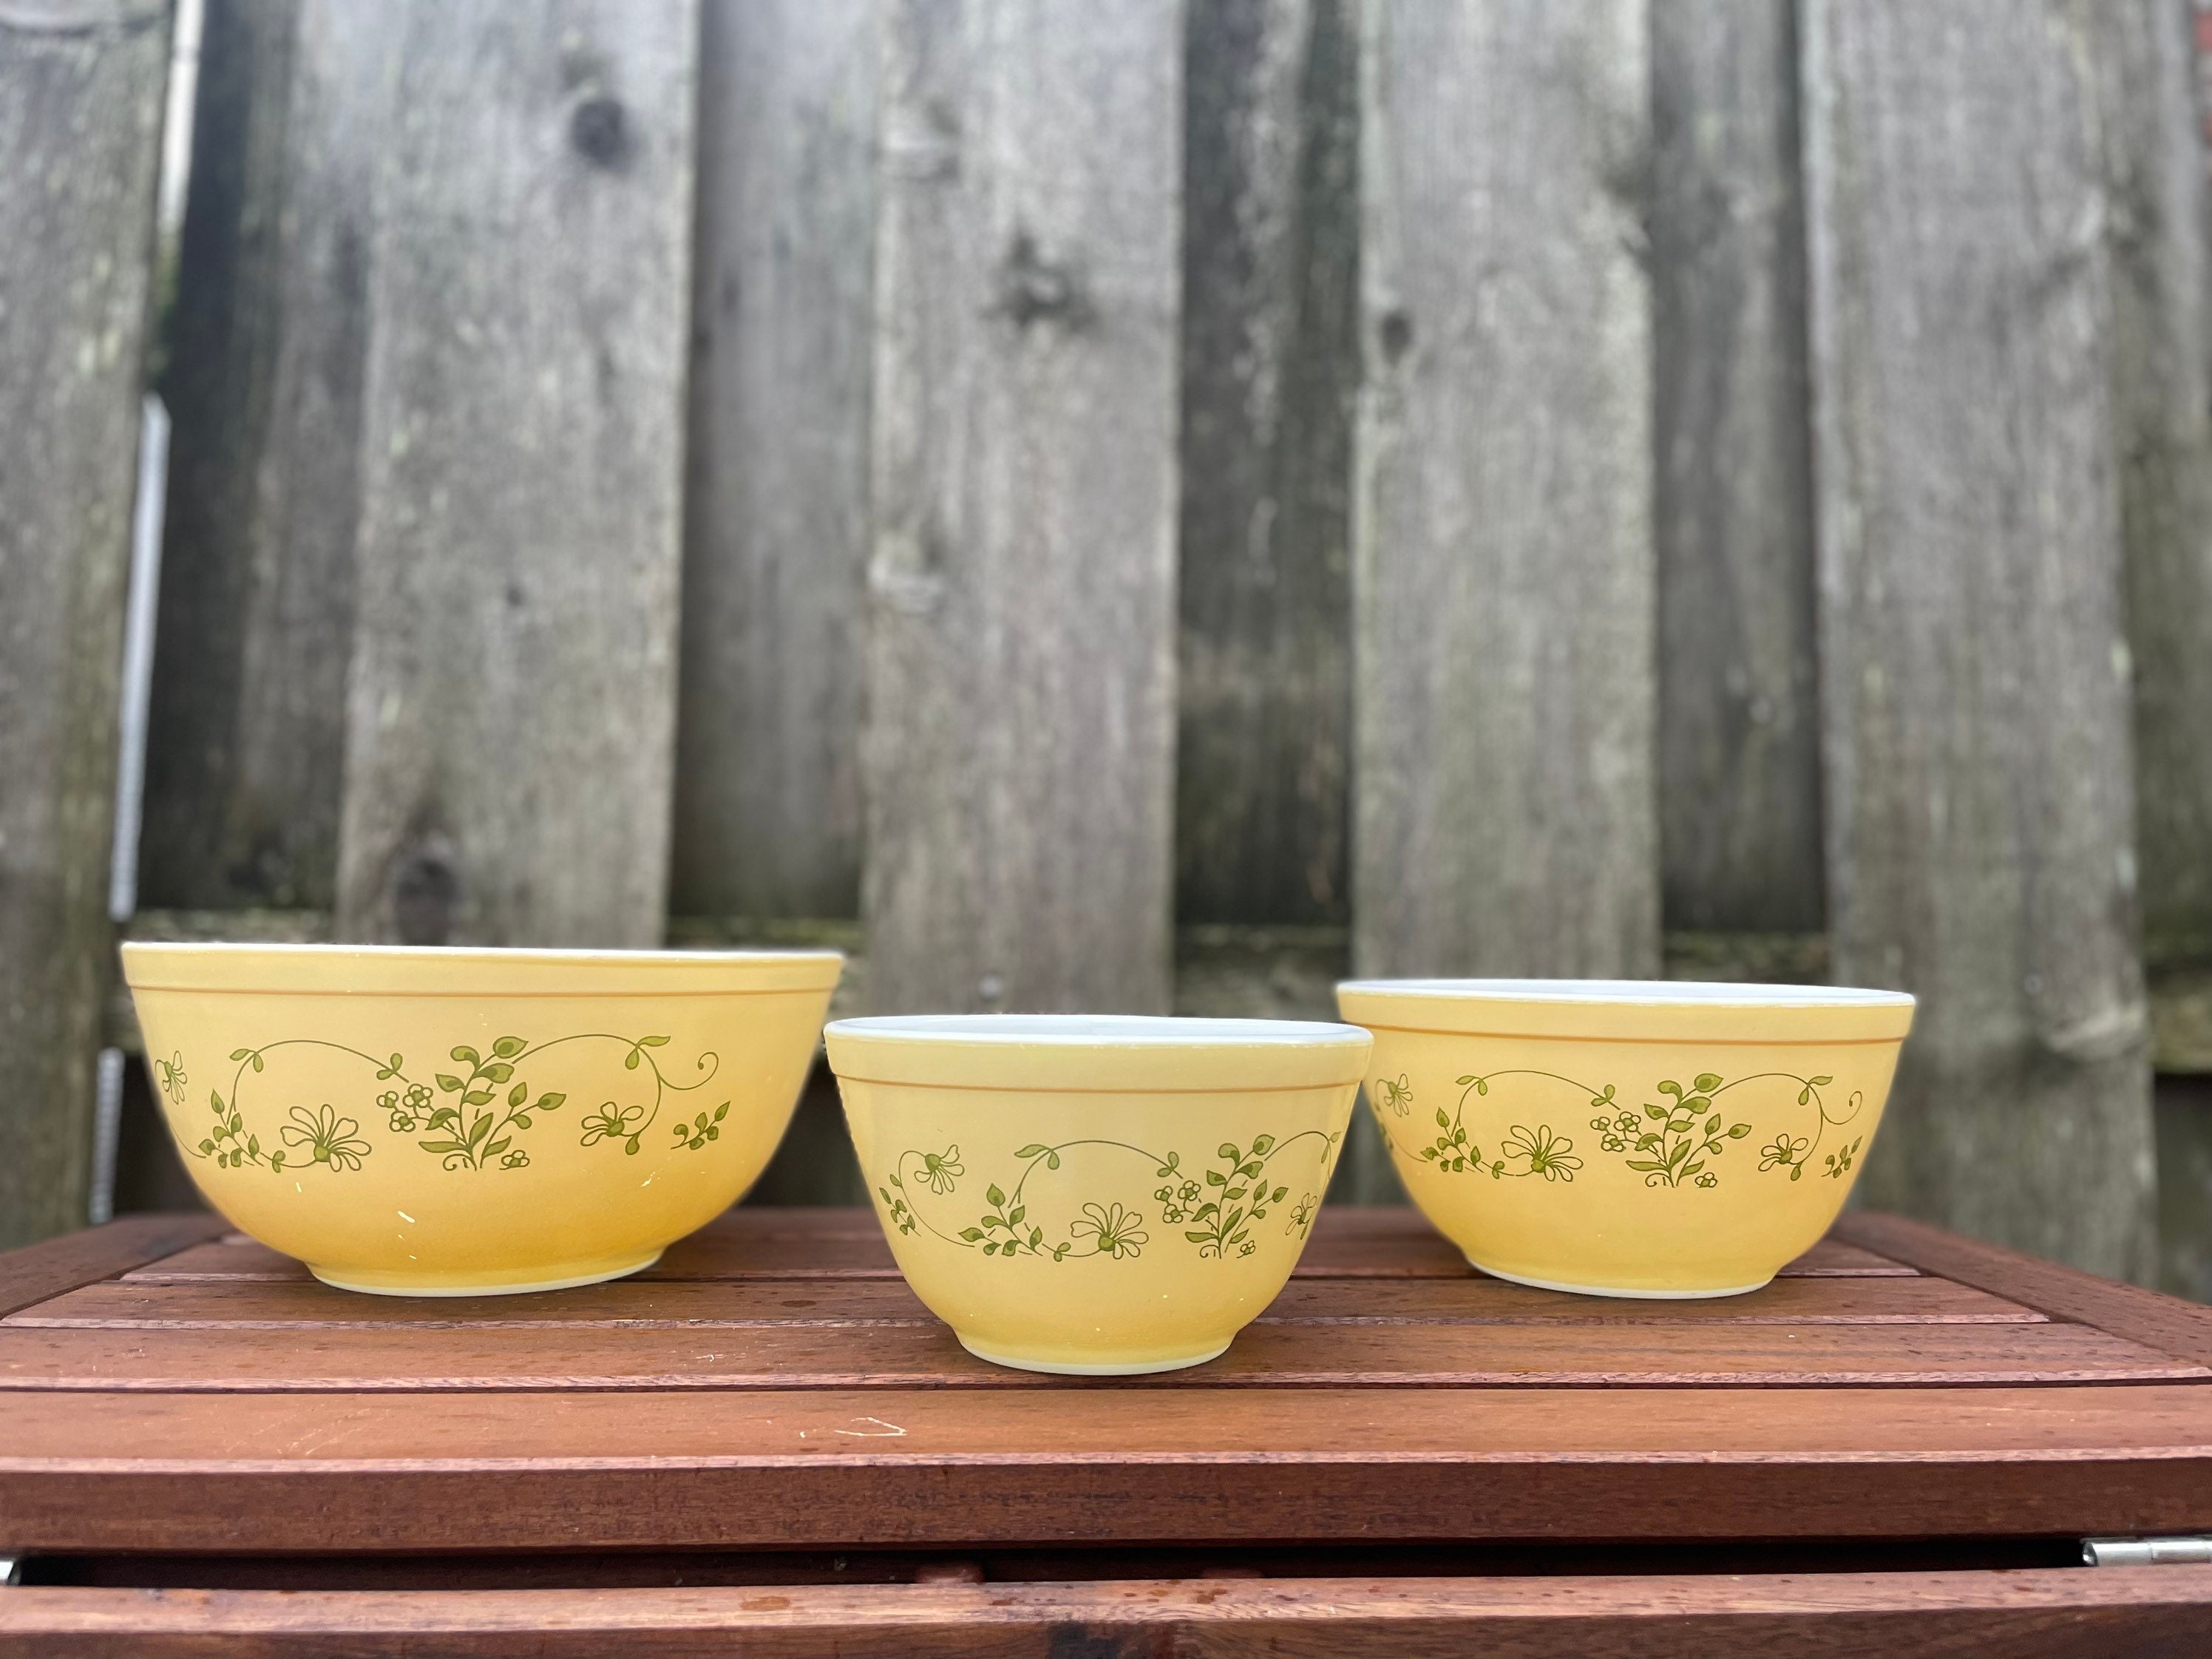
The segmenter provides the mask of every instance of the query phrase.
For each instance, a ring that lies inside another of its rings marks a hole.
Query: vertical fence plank
[[[865,0],[711,0],[703,16],[681,693],[672,905],[678,913],[837,918],[858,914],[860,816],[858,770],[866,551],[872,246],[874,238],[875,9]]]
[[[1649,975],[1658,970],[1650,296],[1640,260],[1650,76],[1644,6],[1627,0],[1565,6],[1526,1],[1478,7],[1433,3],[1369,7],[1361,48],[1364,386],[1355,514],[1357,791],[1354,962],[1359,972]]]
[[[1169,1003],[1172,840],[1177,301],[1181,219],[1182,22],[1176,5],[1071,8],[1035,0],[904,0],[885,9],[884,170],[879,216],[870,699],[863,757],[868,822],[865,895],[876,1007],[1165,1009]]]
[[[2212,311],[2205,191],[2207,166],[2189,14],[2172,0],[2111,0],[2089,10],[2100,49],[2114,254],[2114,337],[2128,620],[2134,659],[2143,933],[2152,961],[2212,963]]]
[[[0,1249],[84,1224],[95,1066],[111,944],[107,921],[118,674],[168,33],[167,5],[166,3],[0,5],[0,1071],[9,1080],[0,1101]]]
[[[1928,8],[1909,0],[1808,0],[1804,58],[1830,896],[1838,978],[1915,989],[1922,1012],[1863,1188],[1867,1198],[2091,1268],[2142,1279],[2151,1269],[2153,1166],[2143,999],[2135,923],[2132,757],[2120,616],[2119,503],[2112,429],[2110,301],[2094,69],[2082,7],[1988,0]]]
[[[203,38],[191,174],[165,393],[175,422],[149,747],[141,897],[155,907],[333,907],[351,622],[370,171],[386,134],[371,118],[384,26],[373,11],[330,0],[209,0]]]
[[[1351,418],[1358,374],[1357,76],[1352,21],[1343,0],[1198,0],[1189,14],[1186,100],[1176,916],[1180,923],[1340,923],[1348,915],[1347,827],[1350,735],[1348,521]]]
[[[1670,928],[1817,931],[1823,917],[1802,208],[1798,159],[1795,9],[1791,0],[1680,0],[1652,8],[1655,155],[1651,257],[1654,295],[1663,909]]]
[[[339,867],[339,926],[344,936],[420,940],[649,945],[663,934],[675,696],[684,337],[689,292],[697,17],[694,0],[534,0],[529,4],[411,0],[376,10],[395,39],[376,179],[369,266],[356,601]]]

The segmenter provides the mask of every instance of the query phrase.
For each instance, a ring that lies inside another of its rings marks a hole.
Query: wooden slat
[[[599,1659],[608,1651],[668,1659],[743,1650],[789,1659],[879,1651],[927,1659],[1044,1659],[1044,1656],[1172,1653],[1193,1659],[1252,1659],[1292,1653],[1400,1659],[1482,1653],[1488,1659],[1566,1659],[1632,1653],[1643,1659],[1796,1659],[1852,1651],[1981,1653],[2063,1659],[2191,1652],[2212,1614],[2212,1567],[2136,1570],[1377,1579],[1369,1578],[522,1590],[217,1591],[28,1589],[0,1601],[0,1655],[51,1659],[175,1659],[205,1654],[371,1656],[436,1651],[459,1659]]]
[[[1042,1377],[975,1359],[933,1320],[899,1323],[516,1326],[286,1325],[279,1340],[235,1327],[0,1326],[0,1391],[390,1392],[966,1389],[1013,1393],[1119,1387],[1157,1389],[1740,1387],[1853,1388],[2212,1381],[2212,1371],[2083,1326],[2056,1323],[1492,1323],[1266,1322],[1249,1326],[1219,1360],[1130,1383]]]
[[[2204,741],[2212,717],[2212,227],[2206,214],[2206,155],[2197,66],[2185,9],[2158,0],[2117,0],[2087,10],[2099,65],[2113,263],[2112,335],[2129,633],[2133,658],[2143,933],[2152,959],[2212,961],[2212,745]]]
[[[201,38],[192,163],[163,389],[174,421],[147,761],[140,897],[159,906],[334,906],[351,628],[374,172],[386,133],[375,112],[389,24],[375,10],[322,0],[210,0]]]
[[[1651,72],[1644,5],[1630,0],[1563,6],[1363,8],[1363,392],[1355,516],[1357,804],[1353,966],[1360,974],[1656,975],[1659,964],[1658,851],[1654,783],[1655,623],[1649,292],[1640,260]]]
[[[885,9],[884,166],[878,232],[869,709],[864,748],[872,1000],[878,1009],[1018,1007],[1165,1012],[1169,1003],[1172,851],[1177,294],[1182,216],[1182,24],[1175,6],[1064,8],[1034,0],[902,1]]]
[[[665,909],[676,674],[682,410],[690,244],[697,17],[695,0],[554,0],[470,8],[411,0],[374,10],[392,50],[379,127],[375,222],[369,253],[357,579],[338,885],[340,935],[428,943],[657,945]]]
[[[672,1246],[659,1262],[625,1283],[750,1278],[892,1278],[898,1272],[870,1211],[830,1209],[757,1209],[746,1206]],[[1415,1212],[1401,1207],[1325,1207],[1295,1273],[1297,1278],[1468,1279],[1474,1275],[1463,1256]],[[264,1278],[306,1280],[307,1270],[292,1259],[240,1238],[179,1254],[129,1276],[135,1279]],[[1844,1242],[1826,1239],[1782,1270],[1783,1277],[1910,1275],[1915,1270]]]
[[[1343,0],[1194,0],[1188,13],[1181,452],[1182,467],[1176,918],[1185,924],[1340,922],[1348,914],[1347,788],[1351,741],[1348,540],[1351,422],[1358,378],[1358,85],[1352,9]]]
[[[228,1224],[211,1214],[132,1216],[94,1230],[72,1233],[0,1256],[0,1316],[10,1314],[82,1286],[108,1279],[129,1269],[172,1255],[222,1231]]]
[[[680,1282],[625,1281],[526,1297],[439,1298],[434,1301],[364,1297],[303,1280],[130,1279],[77,1287],[9,1314],[0,1327],[235,1328],[349,1325],[368,1328],[532,1327],[562,1328],[584,1323],[668,1326],[930,1322],[932,1316],[902,1281],[852,1278],[830,1285],[760,1279]],[[1293,1279],[1259,1317],[1267,1322],[1362,1323],[1738,1324],[1742,1323],[2018,1323],[2042,1322],[2045,1315],[1987,1292],[1931,1276],[1787,1279],[1746,1296],[1707,1301],[1598,1299],[1471,1275],[1382,1281],[1314,1277]]]
[[[0,1249],[82,1224],[89,1186],[94,1067],[111,958],[107,919],[120,656],[138,441],[143,349],[149,306],[155,191],[169,44],[168,7],[159,1],[57,0],[0,15],[0,1072],[8,1079],[0,1125],[9,1153],[0,1170]]]
[[[690,436],[672,905],[680,914],[845,917],[857,913],[860,862],[859,764],[868,489],[872,246],[875,234],[876,10],[864,0],[708,0],[702,15],[696,267],[693,275]]]
[[[1795,9],[1789,0],[1694,0],[1651,8],[1655,200],[1650,216],[1660,624],[1660,793],[1664,909],[1669,927],[1762,930],[1818,929],[1823,911],[1802,202],[1798,155]]]
[[[2159,1078],[2154,1099],[2158,1126],[2161,1256],[2160,1285],[2168,1292],[2202,1303],[2212,1303],[2212,1077]]]
[[[1851,1212],[1838,1225],[1844,1237],[1960,1283],[1977,1286],[2059,1318],[2078,1321],[2193,1363],[2212,1364],[2212,1308],[2105,1279],[1996,1247],[1957,1237],[1902,1217]]]
[[[1920,992],[1921,1014],[1861,1189],[1868,1199],[2103,1272],[2141,1279],[2153,1270],[2153,1161],[2142,980],[2136,948],[2132,752],[2120,611],[2119,503],[2112,421],[2109,264],[2099,228],[2111,209],[2097,147],[2096,82],[2081,18],[1991,1],[1942,7],[1811,0],[1804,9],[1807,152],[1831,904],[1837,978]]]
[[[2130,1386],[1866,1389],[1826,1395],[1775,1389],[1216,1389],[1174,1388],[628,1393],[588,1403],[536,1394],[12,1394],[0,1420],[0,1510],[19,1549],[299,1551],[820,1546],[1315,1538],[1462,1539],[2016,1536],[2186,1532],[2212,1527],[2212,1389],[2199,1383]]]

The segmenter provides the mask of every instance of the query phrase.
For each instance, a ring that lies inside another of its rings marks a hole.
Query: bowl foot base
[[[1469,1254],[1466,1258],[1471,1267],[1489,1276],[1536,1288],[1591,1296],[1643,1299],[1708,1299],[1744,1295],[1763,1288],[1771,1281],[1771,1275],[1752,1283],[1732,1286],[1681,1290],[1619,1287],[1544,1279],[1510,1272],[1480,1261]]]
[[[1078,1363],[1024,1356],[979,1346],[963,1333],[954,1332],[959,1341],[969,1352],[993,1364],[1030,1371],[1059,1375],[1105,1376],[1152,1374],[1183,1369],[1206,1363],[1227,1351],[1229,1341],[1190,1354],[1127,1362]]]
[[[410,1275],[306,1264],[315,1278],[328,1285],[351,1291],[398,1297],[468,1297],[517,1294],[572,1288],[608,1281],[647,1268],[658,1261],[664,1251],[659,1249],[616,1258],[552,1265],[545,1272],[519,1279],[473,1279],[460,1273]]]

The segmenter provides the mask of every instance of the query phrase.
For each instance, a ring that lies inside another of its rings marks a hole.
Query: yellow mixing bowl
[[[1627,1297],[1707,1297],[1755,1291],[1825,1233],[1843,1206],[1881,1117],[1915,1003],[1905,994],[1815,987],[1643,981],[1408,980],[1346,982],[1337,988],[1340,1012],[1376,1037],[1366,1093],[1403,1183],[1427,1218],[1486,1273],[1546,1288]]]
[[[1212,1359],[1278,1295],[1297,1261],[1334,1168],[1370,1046],[1366,1033],[1346,1025],[1300,1022],[1007,1015],[868,1018],[833,1022],[824,1034],[854,1143],[892,1251],[914,1291],[978,1358],[1020,1369],[1090,1376],[1170,1370]]]
[[[121,948],[156,1089],[185,1164],[210,1202],[240,1228],[342,1288],[394,1294],[459,1295],[553,1289],[635,1272],[733,1202],[762,1171],[789,1122],[842,961],[836,952],[653,952],[132,943]]]

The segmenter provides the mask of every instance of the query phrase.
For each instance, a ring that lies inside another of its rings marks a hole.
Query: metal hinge
[[[2089,1566],[2136,1566],[2183,1564],[2212,1564],[2212,1535],[2183,1535],[2152,1538],[2094,1538],[2082,1540],[2082,1559]]]

